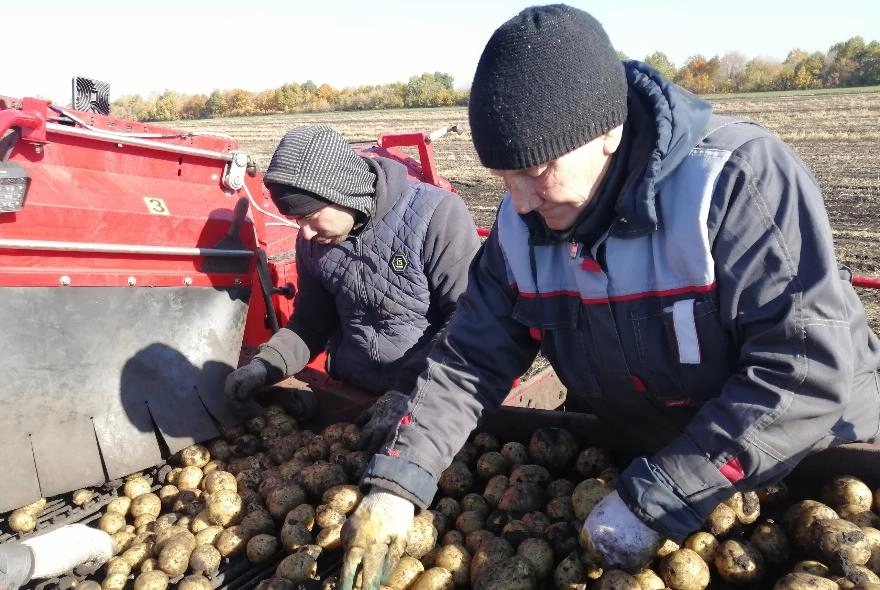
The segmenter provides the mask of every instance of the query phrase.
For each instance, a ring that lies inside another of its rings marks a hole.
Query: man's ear
[[[606,155],[610,155],[616,152],[622,140],[622,130],[623,126],[620,125],[611,129],[604,134],[603,135],[603,153]]]

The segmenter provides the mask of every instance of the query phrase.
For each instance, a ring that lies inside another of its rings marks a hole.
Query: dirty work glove
[[[660,535],[635,516],[621,499],[617,491],[613,491],[600,501],[589,514],[583,526],[583,531],[587,536],[591,547],[603,556],[603,565],[608,566],[617,565],[628,571],[636,571],[649,562],[653,557],[662,540]]]
[[[247,400],[261,387],[267,385],[268,381],[268,370],[266,364],[262,361],[254,358],[251,362],[235,370],[228,375],[225,382],[224,393],[228,401],[234,404],[238,404]]]
[[[59,576],[81,566],[96,569],[112,557],[114,548],[112,538],[101,530],[78,523],[60,527],[51,531],[20,542],[31,549],[34,559],[32,578],[51,578]]]
[[[413,524],[414,506],[410,501],[376,487],[372,487],[351,516],[344,523],[342,531],[342,540],[345,551],[340,579],[339,590],[352,590],[359,565],[362,570],[362,579],[361,590],[378,590],[380,583],[387,581],[405,549],[408,534]]]
[[[355,424],[362,426],[360,439],[362,450],[375,454],[388,439],[402,417],[406,414],[409,396],[398,391],[393,390],[385,393],[369,408],[359,415],[355,420]]]

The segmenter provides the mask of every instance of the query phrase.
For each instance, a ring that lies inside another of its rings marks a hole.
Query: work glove
[[[268,370],[266,364],[262,361],[254,358],[251,362],[231,372],[226,378],[224,389],[224,393],[228,401],[233,404],[240,404],[251,398],[258,389],[268,384]]]
[[[643,567],[652,559],[662,540],[661,536],[641,521],[626,505],[621,499],[617,491],[613,491],[600,501],[589,514],[583,526],[583,532],[587,537],[590,548],[602,555],[604,566],[618,566],[628,571],[635,571]]]
[[[406,413],[410,397],[398,391],[392,390],[382,395],[376,402],[355,419],[355,424],[362,426],[360,438],[362,449],[371,454],[377,453],[390,436],[402,418]]]
[[[414,514],[414,504],[392,493],[373,487],[360,503],[358,507],[344,523],[342,531],[342,541],[345,549],[340,580],[339,590],[352,590],[359,565],[362,576],[361,590],[378,590],[380,583],[387,581],[405,549],[408,535],[413,524]]]
[[[43,534],[24,540],[20,542],[32,550],[34,564],[31,578],[51,578],[60,576],[78,567],[85,566],[91,570],[96,569],[113,556],[114,545],[111,536],[100,530],[80,523],[63,526]]]

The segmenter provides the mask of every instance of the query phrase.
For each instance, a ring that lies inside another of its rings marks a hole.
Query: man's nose
[[[540,206],[542,200],[536,191],[529,191],[523,192],[517,191],[511,193],[512,202],[517,213],[522,214],[528,213]]]
[[[310,240],[314,238],[318,233],[313,229],[309,223],[300,222],[300,230],[305,238],[305,239]]]

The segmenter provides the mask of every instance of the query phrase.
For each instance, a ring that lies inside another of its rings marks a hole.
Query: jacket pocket
[[[632,317],[641,366],[640,374],[646,382],[647,394],[661,406],[667,408],[697,406],[718,395],[734,367],[735,358],[732,354],[731,340],[722,326],[713,300],[699,300],[691,298],[677,301],[664,307],[657,313]]]

